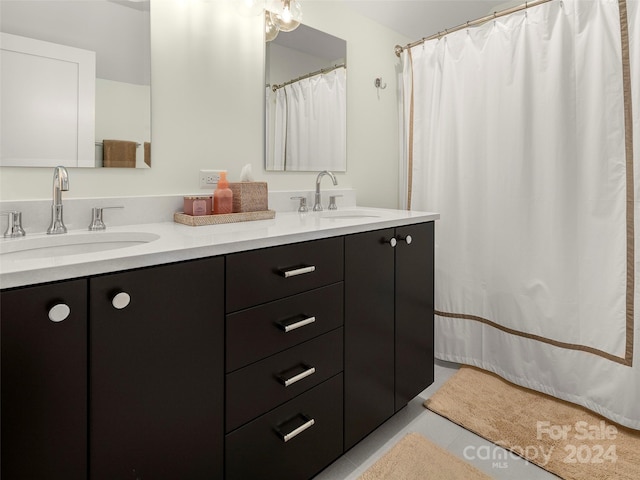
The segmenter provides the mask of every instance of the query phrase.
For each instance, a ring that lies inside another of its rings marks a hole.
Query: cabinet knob
[[[48,314],[49,319],[54,322],[60,322],[65,320],[69,317],[71,310],[69,306],[63,303],[54,305],[49,311]]]
[[[131,300],[131,298],[129,294],[125,292],[119,292],[113,297],[112,302],[113,307],[120,310],[126,308],[129,304]]]
[[[395,248],[397,244],[397,239],[394,237],[391,238],[391,239],[386,242],[387,243],[393,248]]]
[[[411,235],[407,235],[406,237],[401,237],[397,240],[404,241],[409,245],[412,243],[412,239]]]

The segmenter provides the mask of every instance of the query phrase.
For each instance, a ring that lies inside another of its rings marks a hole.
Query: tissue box
[[[268,188],[266,182],[229,182],[229,188],[233,191],[233,196],[232,200],[234,213],[264,211],[268,210]]]

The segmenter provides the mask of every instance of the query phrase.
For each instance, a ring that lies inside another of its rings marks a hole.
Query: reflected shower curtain
[[[265,140],[266,162],[266,170],[271,171],[285,171],[285,149],[287,122],[286,109],[286,97],[282,88],[274,91],[267,85],[265,98],[266,100],[266,136]]]
[[[549,2],[403,51],[403,96],[408,204],[412,209],[440,212],[441,219],[436,226],[436,356],[441,359],[474,365],[494,372],[513,382],[582,405],[624,425],[640,429],[640,368],[633,347],[640,328],[634,328],[636,295],[634,188],[633,132],[638,138],[640,32],[638,0],[627,1],[629,38],[621,33],[621,14],[617,0],[566,0]]]
[[[343,170],[346,163],[346,68],[338,68],[328,73],[320,74],[294,82],[276,90],[268,99],[267,117],[273,123],[268,126],[269,142],[267,165],[279,170],[313,171],[318,169],[315,165],[325,165],[328,170]]]

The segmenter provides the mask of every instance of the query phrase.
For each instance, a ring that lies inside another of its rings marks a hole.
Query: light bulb
[[[265,11],[265,41],[268,42],[272,41],[278,36],[279,30],[277,26],[273,22],[271,18],[270,12]]]
[[[291,22],[292,18],[291,10],[289,5],[285,4],[281,17],[283,21],[283,22],[287,23]]]
[[[299,26],[302,18],[302,11],[299,2],[296,0],[282,0],[282,5],[275,9],[271,13],[271,18],[273,22],[281,31],[288,32],[292,31]]]

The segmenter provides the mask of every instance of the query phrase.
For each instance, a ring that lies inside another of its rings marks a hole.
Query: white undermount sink
[[[27,259],[32,259],[83,254],[123,248],[144,244],[157,240],[160,236],[152,233],[140,232],[93,232],[89,233],[52,235],[41,235],[30,237],[3,240],[0,244],[0,256],[4,259],[16,260]]]
[[[365,210],[332,210],[330,211],[325,211],[321,212],[320,216],[321,218],[340,219],[350,220],[354,219],[371,218],[378,218],[381,216],[373,212]]]

